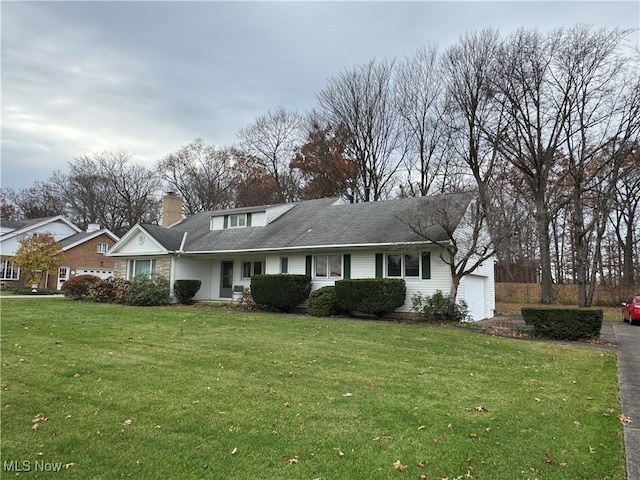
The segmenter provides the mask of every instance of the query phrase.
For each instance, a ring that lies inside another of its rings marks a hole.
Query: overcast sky
[[[157,160],[200,137],[206,144],[221,147],[235,143],[238,132],[270,109],[282,107],[303,112],[315,107],[317,95],[334,75],[375,58],[398,59],[412,54],[419,46],[436,44],[443,48],[455,42],[465,32],[492,26],[504,34],[523,27],[545,30],[582,23],[599,27],[640,27],[640,1],[621,2],[479,1],[276,2],[156,1],[124,2],[20,2],[1,1],[2,135],[0,183],[3,187],[22,188],[47,179],[56,170],[67,171],[67,163],[80,155],[125,150],[133,155],[133,161],[152,168]],[[640,38],[637,32],[630,39],[637,44]]]

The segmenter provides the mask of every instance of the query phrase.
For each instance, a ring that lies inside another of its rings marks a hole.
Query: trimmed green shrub
[[[106,279],[101,280],[90,287],[88,298],[94,302],[103,303],[112,303],[125,304],[127,303],[128,291],[130,284],[130,282],[124,279],[111,277]]]
[[[345,311],[352,313],[360,312],[366,314],[371,314],[381,317],[392,312],[404,304],[406,296],[406,286],[403,279],[380,278],[374,279],[352,279],[340,280],[335,283],[335,292],[338,304]]]
[[[151,278],[144,275],[140,275],[132,278],[128,291],[127,300],[130,305],[139,306],[155,306],[166,305],[170,303],[170,288],[169,281],[165,278],[159,275],[153,275]]]
[[[309,298],[311,287],[311,281],[310,277],[303,275],[281,274],[264,274],[251,276],[251,295],[255,303],[277,311],[285,312],[289,312],[291,308],[299,305]]]
[[[16,285],[0,285],[0,290],[13,293],[17,295],[33,295],[35,296],[42,295],[42,296],[59,294],[60,291],[50,288],[38,288],[36,293],[32,293],[32,289],[30,286]]]
[[[576,340],[594,338],[599,336],[602,325],[603,317],[603,310],[599,309],[553,308],[522,308],[521,311],[526,324],[533,327],[532,334],[538,337],[545,337],[560,340]]]
[[[450,303],[450,296],[443,294],[439,289],[431,296],[424,296],[420,293],[417,293],[412,296],[412,311],[416,312],[421,320],[427,322],[460,322],[466,320],[469,316],[467,303],[463,301],[456,303]]]
[[[328,317],[328,316],[340,314],[341,310],[337,300],[334,286],[325,286],[312,292],[309,298],[308,313],[313,316],[322,317]]]
[[[201,287],[201,280],[188,280],[184,279],[182,280],[176,280],[174,283],[174,293],[178,301],[182,304],[190,304],[193,298]]]
[[[64,296],[76,300],[83,300],[89,297],[91,288],[101,281],[99,277],[92,275],[79,275],[74,277],[73,277],[63,283],[61,287],[61,291]]]

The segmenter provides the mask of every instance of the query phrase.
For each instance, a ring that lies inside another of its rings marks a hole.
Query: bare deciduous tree
[[[439,64],[438,50],[435,46],[420,48],[411,56],[398,65],[395,83],[397,107],[401,122],[400,126],[405,144],[406,154],[404,161],[406,168],[406,177],[403,182],[403,192],[410,196],[423,196],[433,193],[435,189],[441,190],[446,183],[443,176],[450,160],[448,138],[449,129],[443,119],[445,111],[443,90],[444,86],[443,72]]]
[[[285,202],[295,200],[297,196],[296,186],[300,183],[292,177],[293,173],[288,166],[295,156],[296,148],[301,144],[302,136],[302,116],[296,112],[289,111],[281,107],[273,111],[269,111],[256,119],[254,123],[239,132],[238,137],[240,142],[238,148],[243,152],[245,160],[258,162],[261,169],[269,174],[273,180],[274,195],[278,202]]]
[[[345,156],[356,163],[359,173],[358,189],[356,193],[356,201],[371,201],[382,200],[388,196],[395,185],[396,175],[401,165],[404,154],[401,139],[392,83],[394,62],[372,61],[364,65],[358,66],[331,79],[327,87],[319,93],[318,97],[321,113],[329,124],[338,125],[345,130],[347,138]]]
[[[84,155],[69,163],[70,172],[66,174],[58,171],[53,175],[53,181],[68,203],[67,207],[70,218],[85,227],[88,223],[97,223],[109,229],[118,235],[122,235],[137,223],[157,223],[160,215],[160,179],[153,171],[131,162],[131,155],[126,152],[111,152],[107,151],[91,156]]]
[[[183,213],[188,216],[203,211],[229,207],[233,203],[232,194],[234,184],[233,165],[233,153],[228,149],[217,149],[212,146],[205,146],[203,139],[195,139],[192,143],[167,156],[158,162],[157,169],[160,175],[172,191],[179,193],[183,200]]]
[[[61,215],[66,214],[66,208],[65,201],[60,192],[52,182],[36,182],[30,187],[16,190],[8,188],[2,190],[2,196],[3,218],[7,219],[4,214],[8,213],[16,219],[30,219]]]

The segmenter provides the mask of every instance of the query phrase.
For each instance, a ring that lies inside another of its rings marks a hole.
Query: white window
[[[420,256],[416,253],[407,253],[403,254],[387,254],[387,277],[418,277],[420,274]]]
[[[104,243],[98,243],[97,246],[97,253],[102,254],[106,254],[108,250],[108,244]]]
[[[280,273],[285,274],[289,273],[288,272],[288,264],[289,258],[287,257],[281,257],[280,260]]]
[[[133,260],[129,260],[128,279],[131,279],[139,275],[150,277],[155,273],[155,265],[156,261],[153,259],[137,259]]]
[[[2,260],[0,264],[0,280],[18,280],[20,275],[20,271],[19,267],[14,266],[12,262],[8,260]]]
[[[246,214],[232,214],[234,215],[229,215],[229,228],[236,228],[245,227],[246,225]]]
[[[262,262],[260,261],[250,262],[252,261],[242,262],[242,278],[247,279],[254,275],[258,275],[262,274]]]
[[[342,278],[342,255],[315,255],[315,277],[320,278]]]

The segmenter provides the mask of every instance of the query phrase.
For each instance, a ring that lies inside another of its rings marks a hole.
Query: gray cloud
[[[128,150],[137,162],[152,167],[156,160],[199,137],[216,146],[232,145],[239,130],[267,111],[281,106],[300,112],[311,108],[327,80],[341,71],[374,58],[399,58],[412,53],[419,46],[434,42],[444,48],[466,31],[492,26],[505,34],[519,27],[548,29],[584,23],[596,26],[638,28],[640,11],[638,2],[393,2],[2,2],[2,130],[1,185],[18,189],[47,178],[56,169],[66,169],[66,163],[78,156],[106,150]]]

